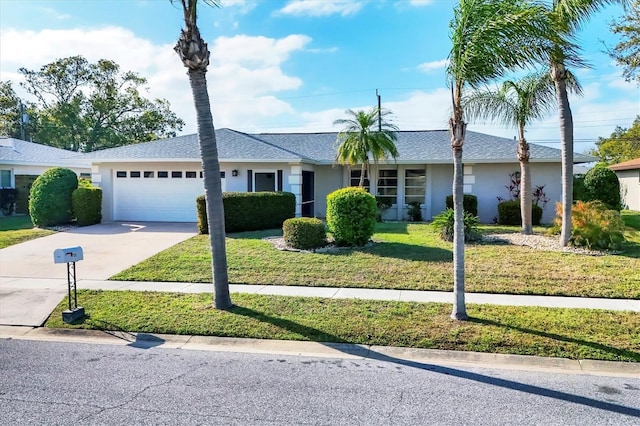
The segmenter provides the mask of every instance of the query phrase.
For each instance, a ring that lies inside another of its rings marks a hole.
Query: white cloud
[[[241,0],[221,0],[220,3],[222,7],[233,7],[237,9],[240,14],[245,14],[251,11],[257,6],[257,2],[253,1]]]
[[[328,16],[337,14],[344,16],[355,14],[363,7],[363,4],[357,1],[349,0],[292,0],[283,8],[278,11],[279,14],[299,16]]]
[[[433,61],[420,64],[417,68],[421,71],[425,72],[429,72],[445,68],[448,64],[448,59],[443,59],[441,60]]]
[[[409,3],[412,6],[419,7],[426,6],[432,4],[434,0],[410,0]]]
[[[185,133],[195,132],[195,114],[186,70],[173,50],[173,44],[156,45],[128,30],[118,27],[107,27],[88,31],[83,29],[30,31],[9,29],[1,31],[0,49],[2,53],[0,67],[1,79],[14,81],[14,87],[20,96],[26,96],[18,84],[22,77],[16,72],[18,68],[36,69],[59,58],[83,54],[91,63],[101,59],[111,59],[120,65],[122,70],[136,72],[148,79],[149,97],[169,99],[172,110],[186,121]],[[216,127],[233,127],[240,130],[255,123],[268,123],[269,119],[280,114],[293,114],[293,109],[288,103],[275,97],[276,92],[298,89],[304,82],[296,76],[287,75],[281,67],[294,52],[302,50],[312,40],[304,35],[293,35],[279,39],[243,36],[222,37],[209,42],[212,55],[208,75],[208,84]]]
[[[72,16],[68,14],[64,14],[60,13],[56,10],[54,8],[46,7],[40,7],[39,10],[40,10],[45,14],[55,19],[60,20],[66,20],[71,18]]]

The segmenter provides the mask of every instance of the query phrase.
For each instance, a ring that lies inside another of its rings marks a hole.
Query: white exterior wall
[[[640,211],[640,169],[633,170],[624,170],[615,172],[618,177],[620,183],[622,204],[628,209],[633,210]]]
[[[47,170],[54,167],[64,167],[73,170],[79,177],[81,173],[90,173],[91,169],[88,167],[68,166],[63,164],[59,165],[27,165],[5,164],[0,164],[0,170],[11,170],[11,187],[15,187],[15,175],[22,175],[39,176]]]
[[[313,166],[315,185],[314,195],[315,197],[315,216],[321,218],[326,218],[327,200],[327,195],[330,193],[347,185],[344,180],[345,167],[339,166],[324,165],[322,166]]]

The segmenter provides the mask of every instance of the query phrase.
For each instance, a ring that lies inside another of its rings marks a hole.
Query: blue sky
[[[344,116],[345,108],[364,109],[376,105],[376,88],[381,95],[383,106],[394,113],[394,122],[403,130],[446,129],[450,99],[444,69],[450,47],[449,24],[456,2],[449,0],[222,0],[222,8],[201,7],[198,25],[212,52],[208,80],[215,125],[247,132],[312,131],[336,131],[333,121]],[[58,58],[81,54],[92,62],[102,58],[114,60],[125,70],[135,71],[149,80],[149,97],[168,98],[174,111],[187,122],[183,134],[195,132],[194,110],[185,70],[172,49],[182,24],[181,11],[167,0],[88,0],[82,1],[0,0],[0,79],[13,81],[19,91],[19,67],[35,69]],[[592,69],[575,70],[585,88],[585,96],[570,98],[575,124],[576,151],[583,152],[600,136],[608,136],[617,126],[628,127],[640,110],[640,88],[623,81],[620,70],[603,51],[605,45],[612,46],[616,41],[607,24],[622,11],[616,7],[610,7],[593,17],[580,34],[579,41]],[[528,128],[527,136],[530,142],[559,147],[556,113]],[[515,129],[487,123],[471,123],[469,129],[511,138],[516,134]]]

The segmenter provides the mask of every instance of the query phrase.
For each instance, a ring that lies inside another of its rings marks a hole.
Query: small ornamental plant
[[[339,246],[362,246],[368,243],[374,232],[376,222],[377,210],[377,206],[376,199],[364,189],[359,187],[348,187],[334,191],[327,196],[327,211],[326,218],[329,231],[332,232],[335,243]]]

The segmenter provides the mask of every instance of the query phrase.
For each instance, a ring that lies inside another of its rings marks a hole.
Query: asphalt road
[[[135,424],[316,425],[418,425],[427,424],[468,425],[516,424],[521,425],[640,425],[640,379],[495,369],[447,367],[393,359],[371,360],[232,353],[124,346],[29,341],[0,339],[0,418],[3,424]]]

